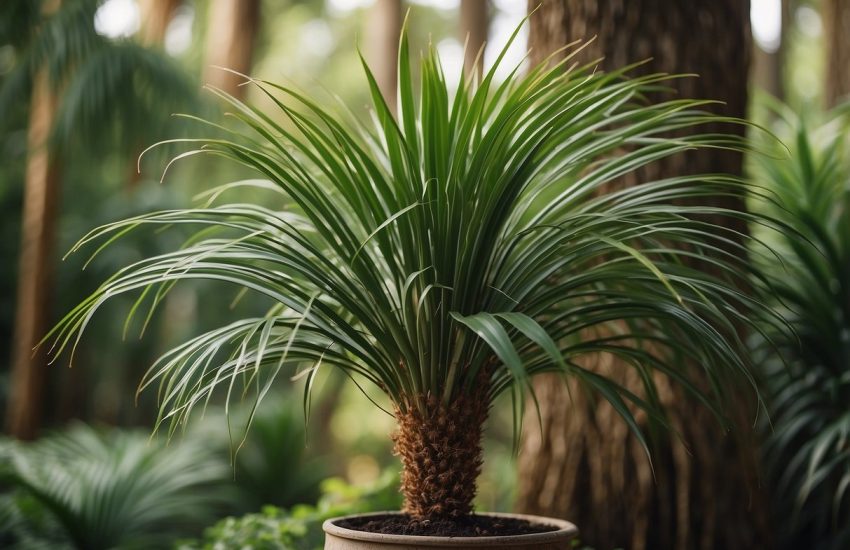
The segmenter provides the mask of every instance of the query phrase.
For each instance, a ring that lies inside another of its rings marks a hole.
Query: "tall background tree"
[[[51,291],[53,283],[61,167],[70,149],[84,142],[83,152],[95,158],[106,151],[124,155],[134,167],[140,144],[163,138],[161,133],[172,121],[171,112],[185,109],[194,103],[195,85],[171,59],[130,39],[113,40],[98,33],[94,21],[100,3],[96,0],[51,0],[40,3],[41,16],[22,40],[23,59],[6,78],[0,91],[0,112],[11,111],[18,101],[29,101],[28,153],[22,222],[9,395],[6,410],[6,431],[17,438],[31,439],[37,435],[45,408],[45,355],[32,351],[51,323]],[[164,14],[155,15],[169,3],[163,2],[145,14],[142,29],[157,20],[157,27],[164,29],[173,7]],[[161,41],[163,31],[155,33]],[[134,177],[128,169],[131,184]]]
[[[582,540],[602,550],[620,546],[635,550],[662,548],[716,549],[766,547],[768,538],[757,472],[755,442],[751,432],[756,407],[741,406],[731,420],[739,428],[728,433],[707,410],[661,376],[655,374],[661,402],[668,407],[670,433],[656,433],[653,469],[637,441],[610,406],[588,400],[576,384],[569,390],[549,379],[536,383],[542,418],[542,434],[536,421],[527,422],[520,459],[518,508],[522,511],[569,518],[582,527]],[[751,47],[748,0],[695,0],[690,2],[557,0],[530,0],[530,44],[532,62],[540,61],[572,40],[596,38],[581,54],[580,61],[598,60],[602,70],[651,59],[634,72],[699,73],[699,78],[676,79],[670,83],[678,96],[716,99],[725,102],[714,109],[731,117],[745,116]],[[634,177],[615,185],[635,185],[649,178],[717,172],[742,173],[742,155],[722,150],[705,151],[656,163]],[[636,373],[611,356],[599,354],[588,365],[640,393],[641,382]],[[718,204],[743,210],[742,197],[717,197]],[[732,125],[712,130],[744,132],[742,127]]]
[[[140,16],[140,20],[139,41],[143,44],[149,46],[157,46],[162,45],[169,24],[176,10],[181,5],[181,0],[139,0]]]
[[[60,188],[59,174],[54,156],[50,153],[49,140],[56,116],[57,98],[46,67],[40,67],[33,77],[30,101],[30,117],[27,138],[28,153],[24,189],[20,256],[18,268],[19,273],[12,347],[12,376],[6,421],[8,433],[21,439],[31,439],[36,436],[41,419],[45,361],[44,353],[34,354],[33,348],[47,328],[49,290],[52,286],[52,260],[54,249],[56,212]],[[49,16],[59,8],[59,2],[46,3],[42,8],[43,15]]]
[[[841,98],[850,94],[850,3],[846,0],[823,0],[823,11],[824,15],[827,61],[825,91],[825,98],[828,108],[837,105]]]
[[[403,13],[403,5],[401,0],[376,0],[370,9],[369,18],[365,39],[366,43],[366,57],[369,62],[378,85],[391,111],[395,114],[397,106],[397,60]]]
[[[461,0],[460,9],[460,41],[466,45],[464,56],[464,69],[468,77],[475,73],[480,79],[483,69],[483,48],[487,40],[489,23],[489,0]]]
[[[242,98],[246,88],[240,85],[245,79],[223,68],[246,74],[250,73],[253,59],[255,40],[260,21],[260,0],[212,0],[209,9],[209,19],[207,31],[206,54],[204,65],[203,82],[216,87],[238,98]]]
[[[752,49],[753,55],[752,66],[753,84],[780,100],[784,100],[786,95],[784,77],[787,58],[791,24],[792,4],[795,0],[779,0],[780,6],[780,28],[773,44],[758,44]]]

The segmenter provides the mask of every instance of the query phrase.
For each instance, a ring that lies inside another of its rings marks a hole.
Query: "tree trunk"
[[[825,38],[827,57],[825,92],[825,99],[828,107],[832,107],[838,104],[842,98],[850,94],[850,3],[846,0],[824,0],[823,5],[824,22],[826,31]]]
[[[182,0],[139,0],[139,6],[141,17],[141,25],[138,37],[139,43],[147,47],[162,47],[168,26],[172,19],[176,10],[180,5]],[[148,144],[139,144],[135,156],[130,159],[126,188],[130,192],[135,192],[142,178],[137,162],[139,155]]]
[[[466,44],[464,55],[464,69],[468,78],[474,75],[480,78],[483,71],[483,63],[484,47],[488,36],[489,16],[489,0],[461,0],[460,11],[460,24],[461,42]]]
[[[216,87],[237,98],[244,97],[245,87],[240,85],[244,82],[244,78],[224,69],[230,69],[246,75],[251,71],[255,39],[260,23],[260,0],[213,0],[209,8],[209,22],[207,30],[206,54],[203,79],[205,83]]]
[[[60,188],[58,173],[48,146],[48,141],[56,112],[56,100],[45,68],[36,75],[33,85],[28,136],[28,151],[22,221],[22,235],[12,356],[11,379],[6,420],[8,433],[23,440],[36,438],[40,426],[43,406],[46,361],[44,349],[34,354],[33,348],[45,334],[49,317],[49,293],[52,286],[52,255],[54,250],[56,210]]]
[[[402,0],[376,0],[372,7],[369,15],[366,51],[369,65],[385,100],[393,113],[397,113],[397,63],[399,43],[402,21]]]
[[[141,25],[139,35],[139,40],[142,45],[149,46],[162,46],[168,26],[177,8],[181,4],[181,0],[140,0],[139,5],[141,16]]]
[[[421,411],[413,404],[404,411],[396,409],[395,414],[399,427],[394,436],[394,453],[400,457],[402,463],[401,488],[404,498],[404,511],[417,519],[428,520],[455,519],[469,515],[476,492],[476,481],[481,471],[482,459],[481,437],[488,410],[486,390],[477,395],[461,396],[447,406],[432,397]]]
[[[576,384],[569,390],[556,378],[541,378],[535,383],[543,421],[542,434],[537,422],[527,422],[520,457],[518,508],[522,511],[568,518],[580,527],[582,541],[600,550],[622,546],[631,550],[763,548],[768,545],[764,508],[758,484],[755,443],[751,426],[755,407],[748,407],[748,395],[733,395],[729,402],[742,402],[741,410],[728,411],[738,429],[728,435],[710,413],[666,377],[654,375],[662,401],[668,408],[670,433],[656,435],[652,467],[625,424],[610,406],[586,398]],[[748,0],[695,0],[688,2],[663,2],[659,0],[546,0],[531,18],[530,48],[533,63],[573,40],[596,38],[580,55],[585,63],[604,56],[599,68],[617,68],[640,60],[653,59],[635,72],[698,73],[701,77],[672,80],[677,97],[719,99],[726,103],[715,110],[729,116],[744,117],[746,109],[750,43]],[[614,185],[632,185],[652,179],[688,173],[742,173],[742,155],[725,151],[708,149],[654,163]],[[588,358],[585,365],[611,377],[639,394],[642,382],[632,368],[607,354]],[[742,197],[727,197],[713,201],[719,206],[744,209]],[[701,131],[744,132],[743,127],[707,125]],[[528,5],[533,9],[541,2],[533,0]],[[747,231],[743,223],[735,229]]]
[[[766,51],[759,46],[753,47],[753,84],[782,101],[785,97],[784,70],[788,45],[791,9],[790,4],[791,0],[781,0],[781,26],[779,42],[775,51]]]

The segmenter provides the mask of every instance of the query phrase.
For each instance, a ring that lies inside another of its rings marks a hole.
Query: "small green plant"
[[[679,176],[619,189],[611,183],[662,158],[705,147],[746,149],[740,138],[721,134],[670,135],[708,123],[739,123],[708,114],[705,101],[676,98],[652,104],[645,98],[662,90],[668,75],[629,76],[630,67],[604,74],[593,65],[573,66],[570,55],[496,82],[495,67],[479,79],[449,88],[434,48],[422,58],[416,93],[407,39],[400,42],[398,119],[388,108],[368,67],[364,66],[374,105],[370,123],[327,108],[294,88],[249,79],[277,109],[268,113],[216,91],[230,106],[240,128],[213,127],[226,136],[183,140],[199,147],[180,156],[207,154],[226,158],[255,170],[264,179],[236,182],[210,192],[210,201],[197,208],[153,213],[110,224],[86,235],[75,249],[100,240],[103,247],[140,226],[196,225],[200,232],[181,249],[124,267],[66,316],[49,335],[54,355],[72,346],[100,306],[116,294],[142,292],[132,312],[155,309],[175,283],[192,278],[223,281],[265,296],[276,303],[264,317],[243,319],[194,338],[163,356],[150,370],[141,389],[159,385],[162,423],[176,430],[220,388],[226,399],[247,395],[261,401],[284,368],[298,368],[307,381],[304,405],[309,410],[310,387],[319,368],[339,368],[358,384],[373,384],[385,394],[399,427],[393,439],[403,467],[401,481],[405,511],[415,520],[458,520],[471,513],[481,461],[481,433],[492,402],[506,391],[512,396],[517,433],[532,376],[558,371],[609,401],[643,442],[633,411],[637,408],[662,419],[651,371],[666,373],[721,416],[726,373],[749,374],[746,350],[737,333],[758,306],[737,289],[750,275],[738,233],[714,220],[753,219],[746,213],[706,205],[712,196],[745,194],[749,183],[725,174]],[[581,365],[580,357],[601,352],[615,354],[640,373],[645,386],[641,397]],[[219,195],[248,185],[280,193],[281,209],[242,203],[217,205]],[[696,256],[712,263],[712,274],[688,266],[687,259]]]
[[[367,486],[352,486],[337,478],[326,479],[322,484],[322,495],[316,505],[298,505],[289,510],[271,506],[264,507],[261,513],[251,514],[238,518],[226,518],[207,529],[202,541],[177,543],[178,550],[216,550],[220,548],[250,548],[254,550],[321,550],[324,538],[321,526],[326,519],[350,514],[397,509],[400,504],[400,496],[397,490],[398,476],[395,472],[385,471],[379,479]]]
[[[214,456],[201,441],[190,439],[165,447],[141,433],[130,433],[117,430],[101,433],[85,425],[77,425],[33,443],[5,440],[0,443],[0,480],[7,489],[0,502],[0,544],[5,548],[73,548],[89,550],[119,548],[146,548],[159,547],[204,525],[224,503],[223,483],[229,472],[225,462]]]
[[[806,118],[783,106],[775,105],[780,136],[786,139],[791,153],[787,160],[761,158],[754,171],[755,180],[773,190],[776,201],[754,203],[796,229],[805,240],[765,230],[759,235],[770,242],[779,255],[764,258],[759,270],[770,282],[768,300],[796,331],[795,340],[769,330],[760,350],[765,379],[765,393],[772,425],[766,427],[765,454],[772,486],[776,493],[776,515],[782,519],[782,548],[846,548],[850,543],[850,141],[850,105],[845,105],[823,115],[812,113]]]

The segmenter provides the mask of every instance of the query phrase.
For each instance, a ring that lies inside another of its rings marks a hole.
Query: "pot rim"
[[[565,540],[565,537],[572,537],[578,534],[578,530],[574,524],[564,520],[534,515],[507,513],[478,513],[474,515],[522,519],[535,523],[548,524],[559,528],[554,531],[516,535],[471,537],[461,537],[409,535],[375,533],[345,528],[338,526],[333,522],[358,517],[363,517],[393,515],[401,515],[400,511],[383,511],[359,514],[355,514],[332,518],[324,521],[322,527],[324,532],[339,538],[384,543],[408,544],[413,543],[420,546],[438,546],[450,541],[454,542],[463,541],[464,546],[472,547],[490,545],[497,543],[501,544],[512,543],[520,544],[553,542]]]

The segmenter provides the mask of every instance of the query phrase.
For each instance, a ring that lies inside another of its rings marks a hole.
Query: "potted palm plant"
[[[474,514],[475,484],[482,464],[481,435],[492,402],[503,393],[511,396],[518,430],[532,376],[550,371],[575,378],[612,405],[644,443],[635,415],[640,410],[663,422],[650,372],[660,370],[722,414],[721,376],[749,371],[738,329],[755,306],[736,286],[750,274],[736,233],[715,220],[750,217],[745,213],[701,205],[703,197],[742,193],[748,184],[727,175],[681,176],[617,190],[610,183],[658,159],[700,147],[744,148],[739,138],[711,133],[671,138],[678,130],[720,120],[702,109],[709,102],[681,99],[650,103],[669,75],[629,77],[629,68],[609,73],[573,64],[570,57],[495,81],[495,66],[477,82],[460,78],[458,89],[450,89],[434,49],[421,58],[416,94],[407,38],[401,37],[397,119],[388,107],[368,67],[363,63],[374,106],[370,123],[329,109],[294,88],[250,79],[280,112],[271,114],[216,91],[232,107],[239,129],[216,127],[217,137],[184,141],[201,145],[183,155],[214,154],[255,169],[264,179],[237,182],[215,190],[203,207],[147,214],[95,229],[75,246],[116,238],[139,226],[196,225],[200,232],[178,251],[140,261],[118,272],[64,318],[51,333],[54,355],[72,347],[96,310],[113,295],[142,291],[134,312],[147,305],[152,311],[176,282],[187,279],[221,280],[271,298],[277,304],[263,317],[242,319],[192,339],[164,355],[151,369],[139,389],[157,385],[161,404],[159,423],[177,429],[218,389],[229,397],[250,394],[259,402],[284,368],[294,366],[307,378],[305,404],[319,366],[341,369],[357,384],[372,384],[385,394],[398,427],[392,439],[402,466],[403,512],[328,521],[328,548],[368,548],[372,545],[549,548],[567,546],[576,529],[564,521]],[[645,379],[645,395],[638,396],[579,364],[582,355],[607,352],[625,358]],[[254,203],[217,204],[219,194],[247,185],[281,193],[283,212]],[[710,274],[687,266],[685,258],[702,256],[715,267]],[[701,373],[700,384],[691,381],[694,369]]]

